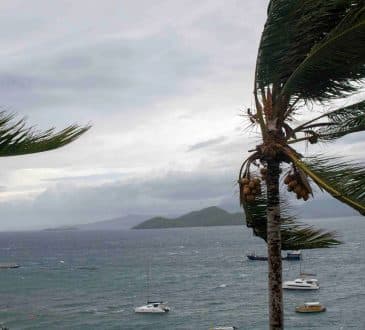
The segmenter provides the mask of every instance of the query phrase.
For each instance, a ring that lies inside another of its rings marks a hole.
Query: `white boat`
[[[310,278],[312,279],[298,278],[300,279],[296,279],[293,281],[285,281],[283,284],[283,289],[300,290],[318,290],[319,288],[318,280],[316,279]]]
[[[168,303],[160,302],[154,302],[150,301],[146,303],[148,304],[138,307],[137,307],[133,310],[137,313],[165,313],[170,311],[170,309],[167,304]]]
[[[210,330],[236,330],[239,329],[234,326],[220,326],[218,327],[210,328]]]
[[[147,280],[147,304],[139,307],[135,307],[134,309],[135,313],[152,313],[159,314],[166,313],[170,311],[170,307],[167,304],[167,302],[160,301],[154,300],[150,300],[150,288],[151,268],[149,264],[149,266]]]

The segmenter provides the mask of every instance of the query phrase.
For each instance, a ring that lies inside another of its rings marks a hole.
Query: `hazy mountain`
[[[135,229],[148,229],[165,228],[188,227],[222,226],[233,225],[243,225],[244,223],[243,217],[242,213],[230,213],[220,208],[213,206],[198,211],[194,211],[176,218],[172,218],[156,217],[150,219],[132,228]]]
[[[115,218],[108,220],[100,221],[86,224],[76,225],[77,229],[84,230],[122,230],[129,229],[151,217],[147,215],[127,215],[127,216]]]
[[[129,215],[108,220],[100,221],[92,223],[78,225],[66,226],[55,228],[48,228],[48,230],[123,230],[132,228],[135,229],[160,228],[185,227],[215,226],[236,225],[245,225],[244,217],[235,203],[226,202],[218,207],[213,206],[201,210],[188,213],[178,217],[151,217],[147,215]],[[347,206],[332,198],[325,198],[323,199],[314,199],[304,203],[292,202],[293,213],[297,215],[299,221],[310,218],[325,218],[350,216],[359,215]],[[231,210],[231,213],[224,210]]]

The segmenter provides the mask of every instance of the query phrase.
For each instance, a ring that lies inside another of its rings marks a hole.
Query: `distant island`
[[[244,224],[243,213],[230,213],[220,208],[213,206],[198,211],[194,211],[176,218],[155,217],[145,221],[133,227],[132,229],[155,229],[168,228],[191,227],[223,226],[242,225]]]
[[[75,226],[62,226],[64,227],[48,228],[44,229],[44,231],[69,231],[78,230],[79,228]]]

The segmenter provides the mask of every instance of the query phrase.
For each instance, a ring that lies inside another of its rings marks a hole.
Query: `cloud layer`
[[[80,0],[75,2],[36,0],[29,2],[15,0],[0,2],[0,38],[2,46],[0,53],[0,95],[2,109],[26,116],[30,124],[43,128],[54,126],[61,128],[74,122],[93,124],[92,130],[73,144],[62,149],[38,155],[1,159],[0,226],[3,230],[47,227],[64,224],[87,222],[133,213],[174,215],[209,205],[227,205],[232,209],[236,208],[236,191],[235,182],[238,169],[247,152],[257,141],[258,134],[244,132],[243,109],[252,106],[252,90],[255,61],[260,34],[265,20],[267,0],[247,1],[228,0],[178,1],[156,0],[152,5],[150,1]],[[334,152],[346,150],[348,155],[362,158],[364,143],[345,139],[342,145],[332,148]]]

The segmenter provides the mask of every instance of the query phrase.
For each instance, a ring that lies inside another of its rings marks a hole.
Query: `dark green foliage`
[[[281,206],[281,230],[282,250],[312,249],[317,248],[328,248],[340,244],[340,241],[336,240],[336,232],[327,232],[320,229],[315,229],[314,227],[302,224],[297,222],[294,216],[289,214],[289,210],[288,203],[282,201]],[[252,228],[255,235],[267,241],[267,201],[263,194],[260,198],[256,198],[255,202],[249,203],[245,203],[244,206],[247,227]]]
[[[358,132],[365,131],[365,100],[356,104],[336,110],[327,114],[325,117],[328,118],[328,124],[321,127],[314,132],[319,136],[320,140],[327,141],[331,141],[352,133]]]
[[[352,133],[365,131],[365,101],[363,101],[358,103],[332,111],[325,113],[299,126],[293,130],[291,135],[294,137],[299,132],[303,133],[308,136],[312,136],[316,137],[316,141],[329,142],[337,140],[337,139]],[[294,139],[289,141],[291,143],[298,141]]]
[[[316,156],[311,158],[306,161],[302,162],[304,171],[311,177],[313,181],[317,183],[319,187],[327,191],[335,198],[355,209],[365,216],[365,193],[364,189],[365,185],[365,168],[363,164],[357,163],[349,162],[337,157],[336,158],[332,157]]]
[[[365,67],[364,63],[365,51],[365,6],[354,6],[337,26],[320,41],[314,45],[303,62],[298,66],[285,83],[282,92],[283,95],[298,96],[306,100],[313,100],[326,101],[332,98],[341,97],[347,95],[356,91],[360,86],[353,83],[360,82],[365,76]]]
[[[77,125],[72,125],[60,131],[56,132],[53,128],[42,132],[36,131],[32,127],[28,128],[26,126],[25,120],[23,119],[13,122],[14,115],[8,114],[4,112],[0,112],[0,157],[11,156],[15,156],[42,152],[58,148],[70,143],[76,139],[90,128],[90,126],[80,127]]]
[[[257,60],[256,79],[257,87],[261,89],[274,84],[278,95],[281,89],[282,96],[288,98],[299,97],[303,100],[315,100],[324,101],[334,97],[338,97],[354,91],[357,87],[352,83],[365,77],[364,59],[365,53],[365,35],[364,4],[363,0],[328,0],[324,1],[312,0],[272,0],[269,5],[268,18],[262,36]]]

